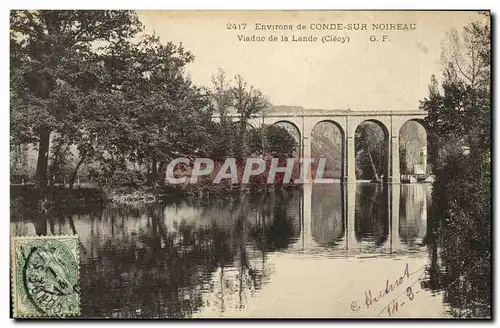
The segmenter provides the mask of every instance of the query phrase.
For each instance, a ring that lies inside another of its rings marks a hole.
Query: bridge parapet
[[[386,137],[386,158],[388,162],[387,166],[390,173],[386,180],[393,183],[400,183],[399,150],[399,135],[401,127],[408,121],[415,120],[420,122],[427,117],[428,112],[419,110],[358,111],[352,110],[305,110],[300,107],[293,107],[293,111],[271,111],[263,115],[253,115],[248,122],[252,127],[259,127],[264,124],[271,125],[281,122],[291,123],[296,128],[299,134],[301,153],[301,157],[311,157],[311,144],[310,139],[313,129],[318,123],[326,121],[334,123],[340,130],[343,136],[344,160],[343,166],[346,167],[347,175],[346,180],[352,183],[356,181],[355,174],[355,152],[354,137],[357,127],[362,123],[366,121],[372,121],[377,123],[384,130]],[[239,120],[239,114],[235,113],[229,113],[228,118],[235,122]],[[214,115],[213,120],[220,121],[220,115]],[[282,106],[277,108],[283,109]]]

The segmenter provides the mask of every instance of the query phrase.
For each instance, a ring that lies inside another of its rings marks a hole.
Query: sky
[[[188,65],[187,71],[196,85],[211,86],[211,77],[222,67],[229,78],[238,73],[250,84],[261,90],[269,99],[273,105],[301,106],[307,109],[396,110],[417,110],[421,99],[427,96],[431,74],[441,75],[441,66],[439,62],[442,41],[450,29],[454,28],[460,31],[473,20],[485,19],[476,12],[456,11],[441,12],[421,11],[402,12],[398,11],[335,11],[252,11],[193,12],[181,11],[138,11],[139,19],[143,22],[147,33],[155,33],[164,42],[181,43],[196,56],[194,62]],[[348,24],[351,23],[367,24],[364,31],[311,30],[311,24]],[[372,31],[373,24],[407,24],[416,28],[408,30]],[[293,30],[255,30],[255,23],[266,25],[292,25]],[[265,42],[239,42],[238,35],[265,37]],[[293,36],[298,37],[316,36],[318,42],[291,42]],[[323,37],[349,37],[349,42],[320,42]],[[281,40],[282,35],[288,37],[289,42],[274,42],[266,40],[272,35]],[[297,24],[304,24],[307,30],[297,30]],[[235,24],[242,29],[227,29],[229,23],[231,28]],[[375,36],[378,41],[370,42],[370,36]],[[386,41],[382,42],[383,35],[387,35]],[[247,24],[243,30],[243,23]]]

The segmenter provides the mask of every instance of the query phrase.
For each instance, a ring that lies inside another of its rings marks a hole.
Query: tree
[[[271,106],[270,102],[265,98],[261,91],[247,84],[240,75],[236,75],[234,79],[236,85],[231,89],[231,93],[233,100],[233,106],[239,115],[239,136],[238,140],[239,144],[238,154],[243,159],[246,155],[246,147],[245,143],[248,120],[255,114],[264,114],[267,109]]]
[[[472,88],[481,87],[489,88],[490,76],[490,30],[489,23],[472,22],[468,26],[464,27],[461,38],[456,28],[448,32],[443,44],[440,60],[441,64],[455,81],[461,81],[468,85]]]
[[[249,134],[248,139],[248,146],[251,153],[264,154],[283,159],[291,158],[297,144],[295,139],[285,128],[275,125],[264,126],[254,129],[250,129],[247,133]]]
[[[430,159],[435,165],[439,165],[450,152],[457,152],[466,147],[476,156],[483,156],[490,157],[489,150],[491,139],[491,131],[490,118],[491,114],[490,91],[490,31],[489,22],[473,22],[464,28],[461,38],[456,30],[450,31],[443,45],[441,60],[443,67],[443,77],[440,89],[436,77],[432,77],[428,98],[421,102],[421,108],[428,111],[427,123],[429,127],[432,148]]]
[[[421,108],[428,111],[427,123],[429,130],[430,161],[433,165],[436,180],[433,186],[432,217],[436,220],[431,222],[434,226],[430,237],[432,249],[440,248],[439,261],[437,251],[433,252],[433,279],[430,283],[433,289],[446,289],[445,301],[451,305],[453,314],[457,316],[491,316],[491,306],[491,164],[490,41],[490,21],[472,23],[463,29],[462,37],[455,31],[451,31],[444,42],[442,52],[443,76],[441,84],[433,75],[429,89],[429,96],[421,102]],[[440,238],[434,234],[438,231]]]
[[[130,50],[125,48],[121,57],[130,58],[131,63],[122,66],[124,78],[122,92],[126,95],[129,121],[128,132],[128,144],[134,145],[130,159],[144,163],[150,163],[152,180],[155,180],[158,170],[157,162],[161,166],[174,157],[189,155],[194,155],[193,152],[207,152],[203,148],[207,142],[208,136],[205,122],[211,119],[212,113],[207,92],[195,87],[184,71],[185,66],[194,60],[194,56],[181,45],[177,46],[170,42],[163,44],[157,36],[145,36],[139,43]],[[130,71],[126,68],[131,66]]]
[[[271,107],[270,103],[260,90],[248,85],[240,74],[234,77],[233,86],[227,79],[224,70],[219,69],[216,75],[212,76],[212,86],[211,100],[212,108],[220,115],[220,123],[216,133],[218,137],[215,138],[217,147],[216,153],[220,156],[231,156],[238,155],[241,159],[247,155],[248,141],[247,131],[248,129],[248,122],[251,117],[257,114],[265,115],[266,110]],[[227,116],[233,109],[238,115],[238,120],[237,125]]]
[[[361,172],[360,176],[367,178],[371,176],[375,181],[381,181],[381,175],[386,175],[385,143],[386,136],[382,128],[375,123],[371,122],[364,122],[356,129],[355,136],[355,141],[357,157],[358,158],[356,168]],[[371,172],[373,174],[367,174],[367,172]]]
[[[225,71],[221,68],[219,68],[218,72],[212,76],[212,104],[214,111],[219,115],[220,119],[219,126],[220,130],[215,134],[223,137],[215,139],[220,142],[218,142],[216,147],[218,155],[223,157],[225,156],[232,157],[233,155],[235,136],[234,134],[233,123],[227,115],[233,104],[233,100],[229,83],[227,79]]]
[[[11,61],[11,109],[12,133],[14,142],[34,142],[38,144],[38,156],[36,176],[36,183],[39,188],[44,188],[47,183],[47,174],[50,138],[52,133],[64,134],[72,130],[78,130],[82,119],[82,110],[93,110],[77,105],[90,93],[98,91],[100,75],[96,73],[102,52],[110,44],[117,44],[136,35],[142,28],[135,13],[128,11],[76,11],[64,10],[30,11],[11,11],[10,51]]]

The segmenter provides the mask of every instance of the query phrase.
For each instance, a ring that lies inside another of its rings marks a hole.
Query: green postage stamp
[[[26,237],[11,237],[11,273],[13,316],[17,318],[35,318],[39,317],[56,318],[79,315],[80,309],[79,267],[78,244],[78,236],[48,236]]]

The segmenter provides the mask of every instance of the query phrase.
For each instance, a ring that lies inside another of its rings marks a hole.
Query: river
[[[136,317],[253,317],[257,318],[282,317],[354,318],[385,317],[442,318],[455,316],[470,305],[453,303],[453,290],[440,285],[439,250],[434,240],[428,214],[431,202],[431,186],[419,184],[394,186],[363,183],[352,185],[337,183],[276,192],[264,195],[249,195],[201,200],[187,199],[164,201],[153,204],[123,205],[111,204],[93,207],[52,211],[44,215],[26,210],[11,217],[11,234],[22,236],[41,234],[78,234],[81,242],[80,257],[81,317],[131,318]]]

